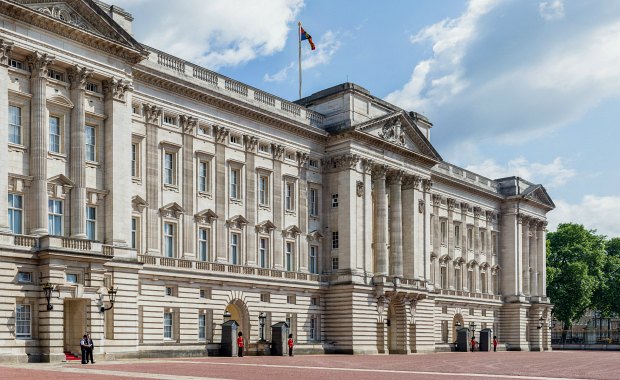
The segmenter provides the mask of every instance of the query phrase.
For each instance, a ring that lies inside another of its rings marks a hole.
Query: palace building
[[[291,102],[137,42],[131,34],[132,16],[121,8],[93,0],[0,0],[0,267],[0,286],[6,291],[0,299],[0,361],[61,361],[67,352],[79,353],[80,336],[90,330],[99,358],[206,355],[218,353],[225,319],[236,320],[252,354],[261,340],[271,340],[270,325],[286,321],[299,353],[407,353],[451,350],[458,327],[490,328],[508,350],[550,350],[549,322],[551,305],[546,294],[545,239],[546,213],[555,207],[543,186],[515,177],[489,179],[444,161],[431,144],[432,123],[422,115],[385,102],[356,84],[345,83]]]

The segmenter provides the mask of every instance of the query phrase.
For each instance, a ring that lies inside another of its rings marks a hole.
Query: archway
[[[387,329],[388,343],[388,349],[390,354],[407,354],[407,343],[406,334],[407,324],[406,311],[402,299],[395,299],[390,302],[388,310],[388,325]]]
[[[460,313],[454,315],[452,323],[452,342],[456,344],[457,338],[457,329],[461,327],[464,327],[464,321],[463,317]]]
[[[247,342],[251,341],[251,328],[249,314],[248,310],[244,302],[238,299],[235,299],[228,304],[224,310],[231,314],[229,320],[233,320],[237,322],[238,326],[238,332],[243,332],[243,336],[245,341]]]

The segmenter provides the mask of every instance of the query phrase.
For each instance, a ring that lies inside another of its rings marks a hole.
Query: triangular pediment
[[[194,215],[195,219],[198,223],[202,223],[209,224],[214,220],[218,218],[217,214],[213,211],[210,209],[206,209],[204,210],[199,212]]]
[[[282,231],[284,237],[289,237],[296,238],[301,232],[301,231],[296,225],[292,225],[282,230],[284,231]]]
[[[73,187],[74,183],[68,178],[64,175],[63,174],[59,174],[57,175],[52,177],[48,179],[48,183],[52,183],[57,185],[64,186]]]
[[[307,239],[310,241],[320,241],[323,237],[323,236],[318,230],[314,230],[310,232],[309,232],[307,236]]]
[[[361,124],[355,128],[356,130],[370,135],[385,143],[406,149],[428,157],[435,160],[441,160],[440,156],[416,125],[414,120],[404,111],[397,111],[392,113],[373,119]]]
[[[182,206],[175,202],[172,202],[160,208],[159,211],[161,216],[166,217],[179,218],[180,216],[181,215],[185,213],[185,211]]]
[[[148,204],[143,198],[138,195],[136,195],[132,197],[132,207],[135,211],[140,212],[146,207],[148,206]]]
[[[236,215],[227,220],[227,225],[232,228],[235,228],[240,229],[244,226],[248,224],[248,220],[246,218],[241,215]]]
[[[257,224],[255,227],[257,232],[262,233],[269,233],[275,229],[276,227],[274,223],[273,224],[270,220],[266,220]]]
[[[555,208],[555,205],[551,198],[548,194],[545,188],[541,185],[534,185],[527,189],[523,193],[523,197],[527,199],[535,201],[535,202],[543,204],[551,208]]]

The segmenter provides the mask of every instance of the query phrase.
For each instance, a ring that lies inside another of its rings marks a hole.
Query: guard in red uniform
[[[493,347],[495,353],[497,350],[498,341],[496,336],[493,336]]]
[[[471,348],[471,352],[474,352],[476,344],[476,341],[474,336],[473,335],[470,341]]]
[[[239,331],[237,340],[238,352],[238,357],[243,357],[244,344],[243,335],[241,331],[240,333]]]
[[[293,349],[294,345],[293,334],[289,334],[288,341],[288,352],[289,356],[293,356]]]

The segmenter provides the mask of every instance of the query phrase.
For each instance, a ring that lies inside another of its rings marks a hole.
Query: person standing
[[[497,351],[497,347],[498,343],[497,336],[493,336],[493,349],[495,353]]]
[[[293,334],[289,334],[287,343],[288,345],[288,352],[289,356],[293,356],[293,349],[294,345]]]
[[[87,352],[88,358],[86,359],[89,359],[91,364],[95,364],[94,358],[93,357],[94,345],[89,332],[86,333],[87,339]]]
[[[88,356],[87,358],[88,352],[88,338],[86,334],[84,334],[82,339],[80,340],[81,356],[81,364],[87,364],[88,362]]]
[[[240,333],[239,331],[237,340],[238,352],[238,357],[243,357],[243,352],[244,346],[243,335],[241,331]]]
[[[472,352],[474,352],[476,344],[475,338],[476,337],[472,336],[470,341],[471,351]]]

